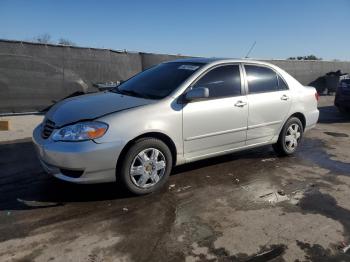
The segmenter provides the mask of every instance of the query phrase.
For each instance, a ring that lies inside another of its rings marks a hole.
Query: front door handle
[[[245,107],[243,106],[247,105],[247,103],[243,101],[237,101],[235,104],[236,107]]]
[[[284,94],[283,96],[282,94],[281,100],[285,100],[285,101],[289,100],[289,97],[288,96]]]

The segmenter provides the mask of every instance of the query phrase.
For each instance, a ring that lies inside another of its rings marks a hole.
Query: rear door
[[[247,124],[248,108],[247,100],[242,88],[243,81],[241,75],[242,68],[237,64],[231,64],[218,66],[209,70],[194,83],[191,88],[204,87],[209,89],[209,98],[203,100],[190,102],[183,106],[183,126],[184,148],[185,158],[189,159],[224,151],[243,146],[245,145]]]
[[[247,145],[252,145],[266,142],[271,140],[278,133],[286,118],[291,106],[292,98],[290,91],[286,83],[279,74],[272,69],[266,66],[250,64],[245,64],[244,66],[246,78],[247,92],[248,92],[247,97],[249,105],[247,138]]]

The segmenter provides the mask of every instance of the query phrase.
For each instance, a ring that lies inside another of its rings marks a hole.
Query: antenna
[[[249,55],[255,46],[256,45],[256,41],[254,41],[254,42],[246,55],[245,58],[248,58]]]

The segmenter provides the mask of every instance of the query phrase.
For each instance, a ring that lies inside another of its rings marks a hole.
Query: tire
[[[280,133],[278,141],[273,146],[274,149],[277,154],[281,156],[287,156],[293,154],[297,149],[302,139],[303,135],[303,126],[301,122],[298,118],[294,117],[292,117],[287,120],[282,129]],[[287,139],[287,136],[289,136],[289,139]]]
[[[166,144],[159,139],[151,138],[144,138],[137,141],[129,148],[122,161],[121,167],[119,170],[120,179],[127,189],[134,194],[141,195],[148,194],[158,190],[166,183],[171,172],[172,166],[172,155],[170,150]]]

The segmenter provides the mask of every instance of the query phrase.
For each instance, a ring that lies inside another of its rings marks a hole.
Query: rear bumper
[[[116,180],[116,163],[122,149],[122,145],[119,143],[104,143],[98,144],[93,141],[71,142],[56,142],[50,139],[43,139],[41,136],[41,126],[38,126],[33,133],[33,141],[40,161],[45,171],[60,179],[71,182],[78,183],[95,183],[112,182]]]
[[[307,131],[311,129],[316,126],[317,123],[319,118],[319,110],[317,109],[313,110],[315,111],[310,112],[305,116],[306,118],[306,122],[305,131]]]

